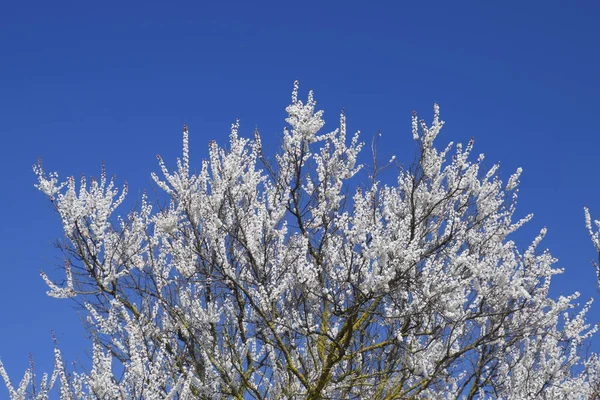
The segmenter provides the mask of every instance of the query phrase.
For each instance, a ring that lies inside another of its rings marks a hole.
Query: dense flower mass
[[[126,194],[102,173],[99,180],[60,183],[56,174],[46,174],[40,164],[34,168],[40,190],[49,197],[61,218],[68,244],[64,246],[66,283],[58,285],[42,274],[49,287],[48,295],[60,298],[81,297],[88,312],[88,324],[94,338],[92,368],[88,373],[67,373],[57,346],[54,373],[36,385],[29,370],[15,389],[0,362],[0,370],[12,399],[46,399],[57,381],[61,399],[463,399],[598,399],[600,361],[595,354],[582,356],[583,343],[597,331],[584,320],[590,303],[577,312],[574,303],[579,294],[553,299],[547,295],[553,275],[560,273],[550,252],[537,249],[547,231],[543,229],[524,252],[509,237],[532,217],[514,219],[520,169],[503,184],[497,174],[498,164],[483,172],[482,156],[472,159],[473,141],[439,149],[434,144],[443,124],[436,104],[431,127],[413,116],[412,135],[418,147],[418,160],[409,168],[399,168],[396,183],[391,185],[372,179],[356,188],[353,177],[361,170],[359,134],[347,138],[345,115],[341,114],[338,129],[322,134],[324,122],[311,92],[306,103],[299,100],[295,85],[280,150],[272,163],[265,160],[258,131],[252,140],[240,136],[238,123],[233,125],[226,148],[211,141],[208,160],[203,162],[197,174],[190,173],[187,126],[183,133],[183,155],[173,171],[158,157],[162,176],[151,174],[155,182],[171,199],[167,207],[153,206],[144,195],[139,209],[122,218],[114,215]],[[595,247],[600,253],[599,222],[594,225],[586,209],[586,223]]]

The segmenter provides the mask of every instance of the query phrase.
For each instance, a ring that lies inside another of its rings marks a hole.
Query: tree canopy
[[[272,159],[263,153],[259,131],[251,139],[241,136],[237,122],[232,126],[228,145],[209,144],[209,156],[193,174],[190,163],[187,126],[183,132],[183,154],[172,171],[159,156],[158,160],[162,176],[152,173],[153,182],[169,197],[166,205],[142,195],[139,207],[122,218],[115,213],[128,191],[107,177],[103,167],[100,179],[64,180],[36,165],[37,187],[49,198],[61,219],[67,241],[63,244],[65,283],[55,283],[42,273],[52,297],[78,299],[87,311],[93,349],[92,370],[77,373],[66,370],[59,348],[55,349],[55,372],[36,383],[29,369],[18,387],[13,386],[1,362],[0,369],[12,399],[46,399],[53,385],[59,388],[61,399],[354,399],[598,398],[599,361],[597,355],[584,353],[586,342],[598,329],[585,320],[591,301],[581,308],[575,305],[578,294],[553,298],[548,295],[552,277],[560,273],[550,252],[538,248],[546,232],[542,230],[524,251],[510,236],[532,217],[515,218],[520,168],[504,184],[498,176],[498,164],[486,170],[482,166],[483,156],[472,156],[474,142],[436,147],[436,139],[443,125],[437,104],[430,126],[413,115],[412,134],[419,155],[412,166],[397,166],[397,177],[392,185],[378,180],[376,167],[368,180],[356,183],[362,144],[358,133],[348,137],[344,112],[335,131],[321,133],[324,121],[311,92],[305,102],[299,100],[296,82],[279,150]],[[598,253],[600,221],[593,221],[586,208],[586,225]]]

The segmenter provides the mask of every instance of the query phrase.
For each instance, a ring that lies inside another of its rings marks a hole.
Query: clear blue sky
[[[160,152],[171,166],[180,152],[182,122],[190,124],[192,162],[199,166],[209,140],[226,141],[232,121],[241,118],[242,133],[250,136],[255,126],[274,143],[283,125],[293,81],[300,80],[302,97],[312,88],[332,130],[341,108],[345,107],[351,131],[361,129],[366,141],[381,129],[381,152],[409,163],[414,152],[410,131],[411,110],[430,121],[433,102],[439,102],[446,125],[439,142],[476,140],[476,152],[484,152],[489,165],[500,160],[503,178],[520,166],[524,168],[518,209],[521,216],[533,211],[536,216],[519,239],[531,239],[545,225],[550,231],[545,243],[568,272],[554,281],[554,294],[581,291],[583,300],[597,295],[591,259],[596,257],[584,226],[583,206],[587,205],[600,218],[598,110],[600,106],[599,3],[571,1],[501,2],[351,2],[177,2],[177,7],[165,2],[72,2],[12,1],[0,6],[0,135],[2,139],[0,215],[0,356],[15,381],[28,365],[28,353],[33,352],[38,369],[49,369],[53,361],[50,329],[54,329],[68,361],[85,360],[90,347],[82,337],[78,317],[70,302],[48,298],[38,272],[42,268],[56,278],[60,254],[49,243],[62,236],[60,222],[43,195],[35,190],[31,166],[40,155],[47,169],[64,175],[98,174],[101,159],[105,161],[108,172],[131,184],[130,205],[144,187],[150,187],[150,171],[158,171],[155,154]],[[589,315],[594,322],[600,321],[600,301]]]

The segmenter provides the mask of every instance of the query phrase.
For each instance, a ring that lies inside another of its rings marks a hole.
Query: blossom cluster
[[[524,251],[510,236],[532,217],[515,218],[520,168],[503,184],[496,165],[485,171],[482,166],[483,155],[472,157],[474,142],[435,147],[443,124],[436,104],[431,127],[413,115],[412,132],[419,158],[410,168],[399,167],[395,183],[389,185],[374,178],[360,186],[352,185],[361,169],[359,133],[347,138],[345,113],[341,114],[337,130],[322,134],[324,120],[311,91],[305,104],[299,98],[295,84],[280,150],[271,164],[263,153],[260,134],[256,131],[253,139],[241,137],[238,123],[233,124],[226,148],[210,142],[209,156],[196,173],[190,173],[189,129],[183,131],[183,155],[172,171],[159,156],[160,175],[152,173],[152,178],[170,199],[167,206],[152,205],[144,194],[139,209],[122,218],[114,213],[127,195],[126,185],[120,192],[102,169],[100,180],[63,181],[37,164],[38,188],[50,198],[60,217],[68,243],[64,248],[66,283],[58,286],[42,273],[54,298],[81,297],[88,314],[88,326],[94,337],[92,367],[88,373],[67,373],[57,347],[54,373],[36,386],[30,369],[15,390],[1,362],[0,369],[12,399],[47,399],[55,383],[60,387],[60,399],[190,399],[369,398],[386,399],[423,398],[576,399],[598,396],[599,358],[595,355],[582,356],[585,342],[598,331],[585,320],[590,303],[576,311],[577,293],[553,299],[548,295],[552,277],[561,273],[549,251],[538,248],[546,232],[544,228]],[[586,223],[595,247],[600,253],[599,222],[593,225],[586,209]]]

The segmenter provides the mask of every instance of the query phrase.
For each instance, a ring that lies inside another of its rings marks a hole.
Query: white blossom
[[[160,173],[150,175],[169,200],[152,206],[144,193],[139,208],[123,217],[114,214],[126,197],[127,185],[119,192],[102,167],[100,179],[82,179],[78,186],[72,177],[60,182],[57,173],[45,174],[40,163],[34,167],[40,189],[51,201],[60,216],[67,242],[62,248],[67,258],[64,282],[56,283],[42,272],[50,297],[81,297],[93,341],[90,372],[67,372],[57,345],[54,372],[38,383],[31,367],[16,389],[1,362],[0,371],[11,399],[47,399],[54,386],[61,399],[148,399],[409,398],[588,399],[599,394],[600,358],[581,352],[598,327],[585,320],[592,301],[580,308],[574,304],[580,294],[553,298],[548,295],[552,277],[562,272],[549,251],[538,249],[546,233],[545,227],[523,252],[512,234],[533,217],[514,218],[521,167],[503,185],[498,164],[483,170],[483,155],[472,157],[474,142],[436,147],[443,123],[436,103],[431,127],[413,115],[412,132],[419,156],[414,166],[399,169],[393,184],[380,180],[375,172],[369,182],[355,185],[363,168],[359,132],[348,138],[346,116],[342,111],[337,130],[321,132],[325,123],[311,91],[302,103],[296,81],[279,151],[268,164],[258,130],[253,140],[242,136],[239,121],[232,124],[227,147],[211,141],[207,160],[194,165],[190,154],[188,126],[183,129],[183,155],[172,172],[159,155]],[[593,221],[586,208],[584,221],[596,249],[600,253],[600,222]]]

